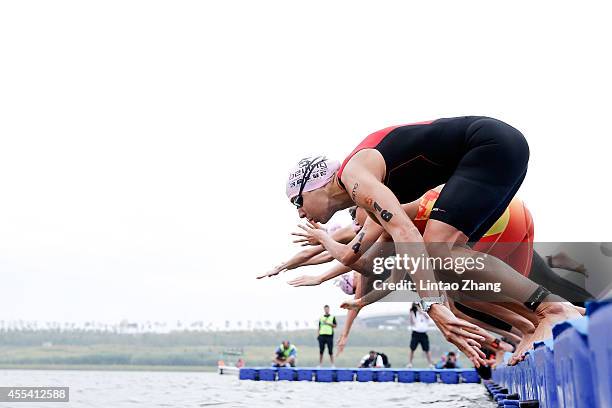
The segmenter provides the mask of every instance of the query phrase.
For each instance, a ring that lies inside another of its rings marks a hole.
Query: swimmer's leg
[[[468,303],[473,310],[480,309],[485,310],[492,315],[489,319],[489,323],[493,321],[508,321],[510,324],[505,323],[500,329],[505,329],[503,333],[508,333],[513,339],[518,340],[514,343],[520,345],[521,339],[529,339],[533,334],[535,330],[535,325],[538,321],[535,313],[526,310],[523,305],[517,304],[509,308],[506,302],[496,305],[489,302],[473,301]],[[372,288],[371,283],[377,277],[381,277],[372,273],[373,267],[373,258],[382,256],[386,257],[395,255],[394,247],[384,244],[391,241],[390,237],[386,237],[382,236],[379,241],[372,246],[357,262],[351,265],[352,268],[364,276],[368,282],[365,286],[364,292],[369,292]],[[482,316],[487,314],[482,313],[476,317],[479,321],[471,319],[469,321],[483,327],[483,320]],[[528,315],[528,319],[513,311],[517,309],[521,310],[523,314]],[[492,339],[488,334],[486,338]],[[451,277],[457,277],[453,273]]]
[[[476,324],[482,328],[514,340],[513,343],[516,347],[507,346],[505,351],[516,351],[523,341],[528,341],[535,331],[535,327],[531,322],[520,315],[509,310],[498,304],[473,301],[462,299],[461,302],[454,302],[454,308],[457,316]],[[493,336],[487,336],[487,344],[496,340]],[[513,326],[506,322],[512,322]]]
[[[532,322],[513,312],[501,306],[489,303],[475,301],[467,302],[463,302],[470,305],[473,309],[463,306],[463,311],[472,311],[472,318],[465,319],[486,329],[491,329],[491,330],[509,338],[515,340],[515,344],[519,343],[521,338],[534,332],[535,328]],[[372,259],[377,256],[394,256],[393,248],[382,244],[388,240],[382,237],[380,242],[375,243],[361,258],[361,262],[350,265],[363,276],[364,286],[364,294],[372,290],[372,284],[379,276],[372,274]],[[483,309],[495,316],[489,316],[485,313],[481,312],[476,312],[476,309]],[[411,365],[414,355],[414,350],[411,350],[409,360]],[[491,336],[487,334],[485,337],[492,341],[495,339]],[[461,313],[461,318],[469,317],[464,313]],[[450,296],[451,307],[453,307],[452,300],[453,296]],[[452,309],[456,315],[457,308]],[[427,358],[431,358],[430,351]],[[511,323],[511,324],[506,323],[504,319]],[[533,317],[535,320],[535,313]]]
[[[540,341],[552,336],[552,327],[555,323],[580,316],[578,312],[562,298],[547,291],[536,283],[528,279],[494,256],[487,256],[472,249],[467,246],[468,237],[459,230],[448,224],[431,218],[427,224],[424,236],[429,256],[432,257],[460,259],[464,260],[469,258],[481,260],[484,268],[467,268],[461,278],[483,283],[501,283],[502,293],[494,301],[507,302],[516,309],[515,312],[528,319],[535,313],[537,322],[535,331],[528,346],[515,352],[522,354],[530,347],[533,341]]]
[[[517,314],[510,311],[496,304],[479,302],[471,302],[463,299],[461,303],[457,302],[453,302],[453,311],[459,317],[478,325],[484,329],[501,335],[511,341],[515,345],[519,344],[525,336],[533,334],[535,327],[530,321]],[[514,351],[513,347],[506,351]],[[515,326],[506,322],[512,322]],[[481,309],[485,309],[486,313]]]
[[[455,302],[455,307],[460,312],[482,322],[489,327],[510,333],[514,327],[522,334],[534,333],[535,325],[530,320],[525,318],[519,314],[507,309],[504,305],[499,305],[495,303],[483,302],[473,300],[463,299],[460,302]]]
[[[515,345],[513,357],[509,360],[509,365],[514,365],[521,361],[524,352],[532,348],[537,328],[540,323],[537,314],[530,311],[525,312],[523,305],[519,305],[514,303],[502,302],[486,304],[488,313],[497,308],[500,310],[495,314],[507,320],[513,322],[516,326],[512,328],[519,331],[518,340],[514,342]]]
[[[583,306],[585,301],[596,298],[583,288],[559,276],[551,269],[547,263],[538,253],[534,251],[530,274],[529,278],[540,285],[544,287],[553,293],[567,299],[576,305]]]
[[[559,268],[580,273],[588,277],[587,271],[584,264],[580,264],[564,252],[559,252],[559,253],[546,257],[547,265],[551,268]]]

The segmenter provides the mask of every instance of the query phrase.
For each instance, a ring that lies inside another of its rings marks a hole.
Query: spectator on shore
[[[418,346],[420,344],[428,362],[430,369],[434,367],[431,356],[429,340],[427,333],[431,321],[428,315],[422,311],[415,301],[413,303],[409,315],[409,324],[412,328],[410,347],[409,363],[406,367],[411,368],[413,363],[414,353]]]
[[[457,355],[453,352],[451,351],[446,354],[446,356],[443,356],[440,363],[436,366],[436,368],[443,369],[449,369],[460,368],[460,364],[457,360]]]
[[[275,352],[276,355],[273,361],[273,366],[278,367],[284,367],[288,366],[295,367],[296,363],[297,354],[297,350],[295,346],[291,344],[288,340],[284,340],[277,348]]]
[[[359,368],[387,368],[391,367],[389,360],[386,354],[377,352],[372,350],[367,354],[365,355],[360,362]]]
[[[319,344],[319,367],[322,364],[325,347],[327,346],[329,356],[332,367],[334,367],[333,344],[333,340],[334,330],[337,326],[336,318],[330,314],[330,309],[329,305],[324,305],[324,315],[320,317],[318,327],[318,335],[317,339]]]

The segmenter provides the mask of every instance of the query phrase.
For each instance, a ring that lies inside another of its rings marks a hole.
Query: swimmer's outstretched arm
[[[303,250],[299,252],[287,261],[273,268],[272,270],[258,276],[257,275],[257,279],[278,275],[280,273],[289,270],[294,269],[303,265],[317,255],[321,253],[325,250],[321,245],[308,248]]]
[[[367,218],[360,232],[347,244],[340,243],[328,235],[318,224],[309,222],[306,226],[302,225],[298,226],[303,229],[307,235],[315,239],[328,251],[331,256],[343,264],[349,266],[358,260],[376,241],[385,230],[370,218]]]
[[[316,265],[330,262],[334,260],[334,258],[326,251],[325,251],[313,257],[307,261],[302,264],[302,266],[312,265]]]
[[[355,237],[355,233],[351,225],[348,225],[337,230],[330,234],[329,234],[333,240],[340,243],[345,244],[349,242]],[[301,243],[302,246],[311,245],[317,246],[321,244],[317,239],[303,232],[293,232],[290,234],[299,237],[292,242],[295,243]],[[319,228],[327,234],[327,232],[324,228],[320,227]],[[303,228],[298,223],[298,227]]]
[[[370,248],[381,236],[385,232],[382,226],[370,218],[366,216],[361,230],[347,243],[343,245],[340,240],[335,239],[331,239],[319,225],[315,223],[310,223],[306,226],[299,226],[306,232],[299,234],[303,237],[307,237],[310,242],[316,242],[323,245],[334,258],[345,265],[350,266],[356,264]],[[412,219],[415,217],[422,197],[409,203],[400,205],[407,215]]]
[[[331,261],[331,257],[327,256],[317,258],[315,263],[314,259],[325,251],[324,247],[320,245],[317,245],[310,248],[307,248],[299,252],[287,261],[277,266],[270,271],[256,277],[259,279],[277,275],[280,273],[289,270],[295,269],[302,266],[319,264]],[[341,242],[349,242],[354,235],[350,226],[334,231],[331,236]]]
[[[345,184],[353,186],[351,190],[357,204],[369,212],[371,219],[378,223],[392,238],[395,245],[397,255],[402,258],[405,256],[414,257],[428,256],[422,236],[412,221],[405,212],[397,198],[391,190],[372,175],[367,173],[356,176],[359,172],[355,170],[348,172],[348,165],[343,176]],[[424,262],[425,267],[413,272],[413,280],[436,282],[434,271]],[[361,300],[361,307],[375,302],[387,296],[393,290],[377,290],[366,294]],[[399,283],[405,276],[408,271],[394,267],[386,283]],[[436,290],[419,290],[419,296],[424,297],[440,297],[440,292]]]
[[[394,241],[396,253],[400,258],[428,256],[423,238],[414,224],[403,210],[397,198],[391,190],[381,182],[385,170],[380,171],[377,176],[367,168],[368,150],[364,150],[354,156],[344,169],[342,182],[350,189],[353,200],[359,206],[370,212],[370,216],[381,225]],[[480,345],[476,340],[480,341],[484,340],[482,336],[474,333],[478,331],[477,326],[463,320],[456,318],[446,305],[440,304],[434,304],[431,308],[429,314],[432,318],[447,340],[454,344],[478,367],[484,363],[484,354],[480,350]],[[437,282],[433,271],[429,266],[429,262],[424,262],[421,268],[414,271],[410,271],[413,276],[413,281],[417,283],[418,292],[421,297],[438,297],[442,294],[436,290],[423,290],[417,282]],[[354,304],[347,302],[341,306],[348,308],[355,307],[359,308],[381,299],[392,291],[371,291]],[[396,268],[392,268],[391,275],[385,283],[398,283],[403,280],[407,271]],[[358,158],[361,152],[365,153],[362,161]]]
[[[286,270],[290,270],[298,268],[302,266],[308,265],[311,260],[319,255],[325,251],[324,247],[320,246],[314,246],[310,248],[305,249],[301,251],[295,255],[289,260],[284,264]]]
[[[318,276],[304,275],[294,279],[287,283],[295,287],[304,286],[315,286],[348,272],[352,269],[341,264],[337,264],[329,270],[323,274]]]

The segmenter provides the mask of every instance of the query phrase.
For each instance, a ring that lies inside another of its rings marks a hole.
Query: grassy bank
[[[222,347],[211,351],[209,347],[174,347],[150,348],[105,345],[91,346],[31,347],[0,347],[0,368],[48,368],[54,366],[64,368],[95,369],[136,369],[198,371],[214,369],[221,355]],[[242,357],[249,366],[264,366],[269,365],[273,356],[273,347],[246,346]],[[358,365],[359,361],[371,349],[368,347],[348,347],[335,362],[337,366],[353,367]],[[298,345],[298,366],[316,366],[318,362],[318,347]],[[405,366],[408,361],[408,349],[403,347],[386,347],[376,349],[387,354],[393,366]],[[414,362],[416,366],[426,366],[423,352],[417,351]],[[324,355],[324,364],[329,365],[328,355]]]
[[[249,366],[266,366],[270,364],[276,346],[284,339],[288,339],[298,347],[298,365],[303,366],[318,366],[318,350],[315,333],[309,330],[286,332],[186,332],[134,334],[126,334],[91,332],[53,332],[45,331],[0,333],[0,368],[44,368],[57,367],[66,368],[123,370],[128,369],[200,371],[213,369],[220,358],[231,364],[237,357],[224,356],[223,352],[229,348],[237,348],[243,351],[242,357]],[[336,361],[337,366],[356,367],[361,359],[371,348],[386,353],[394,367],[406,366],[408,360],[410,333],[406,331],[388,331],[369,329],[360,329],[353,332],[346,350]],[[436,331],[429,334],[434,361],[443,353],[453,349]],[[419,349],[414,360],[415,366],[426,366],[423,354]],[[325,364],[329,365],[329,359],[325,356]]]
[[[33,370],[73,370],[96,371],[157,371],[170,372],[174,371],[181,372],[216,372],[216,367],[212,366],[169,366],[147,365],[106,365],[98,364],[94,365],[76,364],[0,364],[0,370],[22,369]]]

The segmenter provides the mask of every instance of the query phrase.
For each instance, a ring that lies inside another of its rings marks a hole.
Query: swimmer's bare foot
[[[548,265],[552,268],[559,268],[580,273],[588,277],[588,273],[584,265],[579,263],[570,257],[564,252],[560,252],[551,256],[547,256],[546,258]]]
[[[552,327],[557,323],[569,319],[581,317],[581,314],[576,310],[574,306],[567,302],[542,302],[536,310],[539,322],[535,330],[531,336],[525,336],[518,346],[509,363],[511,365],[515,364],[522,360],[525,352],[533,348],[533,343],[545,340],[552,337]]]

